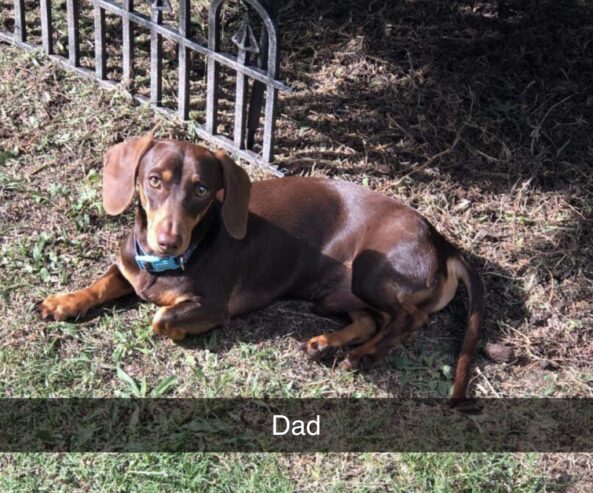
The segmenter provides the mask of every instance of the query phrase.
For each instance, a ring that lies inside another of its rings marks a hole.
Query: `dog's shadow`
[[[446,397],[452,383],[454,367],[466,329],[468,310],[468,298],[464,288],[460,287],[453,301],[444,309],[430,317],[428,325],[412,335],[403,345],[394,347],[383,362],[363,366],[357,371],[365,380],[385,393],[394,397],[416,395],[419,389],[423,396]],[[350,348],[344,348],[320,362],[309,361],[301,349],[301,344],[315,336],[340,329],[350,322],[347,316],[320,316],[311,311],[313,304],[302,300],[283,299],[267,307],[234,319],[224,326],[200,335],[187,337],[178,345],[189,351],[206,350],[223,355],[242,344],[258,345],[272,342],[278,351],[284,352],[294,359],[294,366],[305,364],[321,364],[338,372],[337,364]],[[511,275],[498,265],[482,258],[465,254],[471,262],[479,271],[486,287],[486,315],[483,322],[481,342],[475,358],[475,366],[482,370],[492,363],[483,349],[486,343],[500,344],[509,329],[520,325],[529,315],[521,294],[521,288]],[[526,364],[521,358],[515,358],[510,364],[521,365]]]

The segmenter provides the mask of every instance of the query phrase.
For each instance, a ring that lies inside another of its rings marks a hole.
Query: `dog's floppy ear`
[[[145,153],[155,144],[152,134],[147,135],[117,144],[109,149],[104,157],[103,184],[103,203],[105,211],[110,215],[117,215],[122,213],[130,204],[134,196],[135,180],[138,166]]]
[[[223,178],[224,196],[222,208],[222,217],[227,230],[232,237],[236,239],[244,239],[247,230],[248,212],[251,183],[247,173],[239,166],[223,151],[220,150],[214,153],[221,165]]]

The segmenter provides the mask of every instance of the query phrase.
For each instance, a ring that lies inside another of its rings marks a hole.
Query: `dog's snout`
[[[157,240],[160,248],[165,252],[173,251],[179,248],[183,239],[178,235],[171,234],[165,233],[159,233]]]
[[[175,251],[181,246],[182,242],[182,237],[174,231],[174,229],[171,224],[167,224],[165,228],[158,233],[157,237],[157,241],[160,248],[164,253]]]
[[[186,244],[191,237],[191,229],[188,229],[183,217],[179,217],[179,214],[162,214],[162,216],[151,223],[150,220],[148,226],[148,243],[157,255],[178,255],[189,246]]]

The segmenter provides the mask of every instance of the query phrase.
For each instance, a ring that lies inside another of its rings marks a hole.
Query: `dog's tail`
[[[461,253],[457,252],[451,259],[453,269],[458,278],[465,286],[468,292],[469,298],[469,310],[466,331],[457,363],[455,373],[455,378],[451,403],[453,406],[457,404],[466,397],[466,392],[469,381],[469,375],[471,363],[481,334],[481,325],[484,315],[484,288],[481,279],[476,271],[469,263]]]

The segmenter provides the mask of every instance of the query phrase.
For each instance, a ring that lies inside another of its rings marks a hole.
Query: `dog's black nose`
[[[175,235],[163,233],[160,233],[157,239],[159,247],[165,252],[173,251],[179,248],[181,244],[182,240],[179,235]]]

